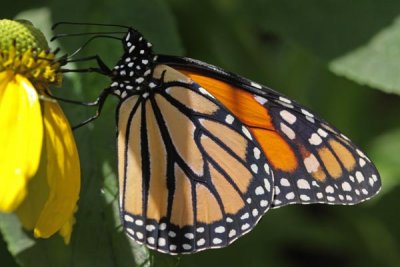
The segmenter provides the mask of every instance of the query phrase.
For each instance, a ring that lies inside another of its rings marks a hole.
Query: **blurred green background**
[[[59,21],[72,21],[122,24],[132,26],[140,31],[152,42],[157,53],[189,56],[219,66],[276,89],[305,105],[340,129],[356,143],[362,147],[376,164],[382,176],[383,190],[376,198],[357,206],[297,205],[270,211],[254,230],[227,248],[178,257],[167,256],[151,251],[128,240],[122,231],[118,215],[116,167],[115,120],[116,98],[108,99],[102,116],[92,124],[75,131],[82,167],[82,186],[76,222],[70,246],[65,246],[58,235],[46,240],[37,240],[22,229],[14,215],[0,215],[0,266],[57,266],[107,267],[118,266],[281,266],[400,266],[400,96],[400,0],[353,0],[305,0],[301,1],[277,0],[153,0],[77,1],[37,0],[32,1],[3,1],[0,13],[1,18],[22,18],[30,20],[49,36],[53,34],[50,29],[51,23]],[[109,81],[95,74],[68,75],[62,88],[55,88],[53,92],[59,96],[85,101],[94,100]],[[99,54],[112,67],[122,53],[120,43],[110,40],[96,40],[83,50],[80,56]],[[93,115],[96,109],[67,104],[62,104],[73,125]],[[62,47],[64,53],[70,53],[81,46],[87,38],[71,37],[53,45]],[[97,27],[64,26],[57,29],[57,33],[67,33],[105,30]],[[90,66],[87,62],[79,67]]]

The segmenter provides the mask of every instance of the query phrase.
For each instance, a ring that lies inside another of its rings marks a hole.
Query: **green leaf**
[[[35,8],[39,8],[43,6],[48,4],[49,0],[37,0],[35,1],[31,1],[27,2],[23,1],[4,1],[2,2],[2,6],[0,10],[0,18],[4,18],[13,19],[14,16],[23,10],[25,10]]]
[[[9,251],[0,230],[0,260],[2,264],[2,266],[9,267],[16,267],[18,266],[13,257]]]
[[[71,257],[71,249],[65,245],[61,237],[57,235],[47,240],[40,240],[33,238],[32,234],[23,230],[21,225],[18,220],[17,216],[13,214],[0,214],[0,230],[2,234],[10,252],[14,257],[20,266],[61,266],[59,267],[69,266],[69,260]]]
[[[400,152],[400,130],[399,128],[383,134],[374,140],[371,146],[370,153],[381,175],[382,179],[383,191],[386,192],[390,191],[394,187],[400,185]]]
[[[374,0],[355,0],[351,1],[343,0],[327,0],[323,1],[315,0],[304,0],[300,1],[284,0],[256,0],[254,1],[243,1],[243,10],[248,12],[247,16],[249,16],[256,27],[268,32],[274,32],[293,42],[302,46],[326,62],[343,55],[364,44],[374,35],[382,29],[393,22],[393,19],[398,15],[400,8],[400,2],[395,0],[384,1]]]
[[[400,36],[400,17],[398,17],[392,25],[384,29],[374,36],[368,44],[353,51],[344,56],[338,58],[331,62],[330,67],[332,71],[339,75],[342,75],[359,83],[368,85],[389,93],[393,93],[400,94]]]

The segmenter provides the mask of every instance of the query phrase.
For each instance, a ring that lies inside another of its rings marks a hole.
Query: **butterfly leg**
[[[98,98],[93,102],[91,102],[92,106],[98,106],[97,110],[95,115],[82,122],[77,125],[73,126],[72,129],[74,130],[83,126],[97,119],[100,115],[105,101],[109,94],[110,96],[111,92],[111,88],[106,88],[108,89],[104,89]]]
[[[98,55],[97,55],[85,57],[82,58],[65,60],[63,63],[66,64],[71,62],[75,62],[88,61],[95,60],[98,66],[99,67],[91,67],[79,69],[69,69],[63,68],[60,70],[64,73],[72,72],[76,72],[85,73],[94,72],[108,76],[112,76],[112,72],[110,69]]]

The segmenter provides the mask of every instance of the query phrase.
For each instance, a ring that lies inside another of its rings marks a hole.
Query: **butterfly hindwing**
[[[121,213],[126,231],[134,239],[160,251],[172,254],[199,251],[207,248],[226,246],[253,228],[272,203],[273,189],[273,174],[258,143],[244,124],[231,113],[205,89],[171,68],[164,66],[157,66],[154,72],[163,82],[147,96],[131,96],[122,101],[118,110],[118,142]]]

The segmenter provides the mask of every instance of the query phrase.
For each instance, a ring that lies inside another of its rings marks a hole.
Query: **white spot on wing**
[[[228,114],[225,119],[225,122],[229,124],[232,124],[234,120],[234,117],[232,115]]]
[[[362,173],[359,171],[357,171],[355,175],[358,182],[360,183],[364,181],[364,177]]]
[[[260,202],[260,206],[263,207],[267,207],[268,205],[268,201],[266,200],[261,200]]]
[[[248,129],[244,126],[242,126],[242,131],[251,141],[252,139],[252,137]]]
[[[192,233],[186,233],[184,236],[188,239],[193,239],[194,238],[194,234]]]
[[[260,96],[255,95],[254,97],[256,101],[262,105],[263,105],[269,101],[265,98]]]
[[[334,188],[333,187],[329,185],[329,187],[328,185],[325,189],[326,193],[333,193],[334,192]]]
[[[291,192],[287,194],[286,195],[286,199],[291,200],[293,200],[295,196],[296,195],[292,192]]]
[[[126,222],[133,222],[134,220],[132,216],[131,218],[131,216],[126,214],[125,216],[124,214],[124,218]]]
[[[260,158],[260,154],[261,154],[260,150],[256,147],[254,147],[253,152],[255,158],[258,159]]]
[[[258,214],[258,210],[257,209],[253,209],[252,212],[253,217],[256,217]]]
[[[312,118],[315,116],[313,114],[304,109],[301,109],[301,112],[305,115]]]
[[[291,100],[288,99],[283,97],[279,97],[279,100],[286,103],[291,104],[292,103]]]
[[[256,195],[261,195],[265,193],[265,192],[262,186],[258,186],[255,190]]]
[[[248,214],[247,212],[243,214],[240,218],[242,220],[248,219],[249,217],[249,212]]]
[[[297,184],[298,188],[303,189],[310,189],[310,185],[308,181],[304,179],[299,179],[297,182]]]
[[[218,244],[222,243],[222,240],[218,238],[214,238],[213,240],[213,244]]]
[[[290,124],[292,124],[296,122],[296,116],[291,113],[290,112],[286,110],[282,110],[280,113],[280,115],[284,120]]]
[[[267,174],[269,175],[270,173],[270,168],[268,164],[266,162],[264,165],[264,169]]]
[[[280,183],[282,186],[290,186],[290,181],[289,183],[288,179],[284,178],[281,178]]]
[[[252,171],[256,174],[258,173],[258,166],[256,164],[252,164],[251,167]]]
[[[327,196],[327,200],[331,202],[335,201],[335,197],[331,196]]]
[[[309,156],[304,159],[304,164],[308,173],[312,173],[317,171],[320,165],[317,159],[314,155],[315,154],[310,154]]]
[[[230,238],[236,235],[236,230],[232,229],[232,231],[231,229],[228,235]]]
[[[189,244],[184,244],[183,243],[182,248],[186,250],[189,250],[193,247]]]
[[[251,86],[256,87],[254,88],[262,89],[262,86],[260,84],[253,82],[251,82]]]
[[[295,132],[285,124],[283,123],[281,123],[280,126],[281,130],[288,138],[293,140],[295,137]]]
[[[302,194],[301,196],[300,194],[300,199],[304,201],[310,201],[310,197],[306,195]]]
[[[320,145],[322,143],[322,139],[321,138],[318,134],[315,133],[314,132],[308,140],[310,144],[315,145]]]
[[[242,229],[243,231],[249,228],[250,226],[247,222],[245,225],[244,223],[241,227],[241,231]]]
[[[325,138],[326,136],[327,138],[328,133],[322,129],[320,127],[317,131],[317,132],[320,136]]]
[[[268,179],[264,178],[264,186],[269,193],[271,189],[270,181],[269,183]]]
[[[205,227],[200,227],[195,230],[199,233],[203,233],[205,229],[203,228]]]
[[[162,246],[161,247],[166,245],[166,239],[164,238],[159,238],[158,241],[158,246]]]
[[[162,223],[159,225],[159,229],[161,230],[165,230],[167,225],[165,224],[167,223]]]
[[[198,245],[196,246],[203,246],[205,244],[205,240],[206,239],[202,238],[198,240],[196,244]]]
[[[147,231],[151,231],[155,230],[155,226],[153,225],[146,225],[146,229]]]
[[[168,236],[172,237],[173,239],[176,235],[176,233],[172,231],[169,231]]]
[[[136,232],[136,236],[140,239],[143,239],[143,234],[140,232]]]
[[[217,227],[215,229],[216,234],[217,233],[221,233],[225,232],[225,227],[221,226]]]
[[[342,186],[343,191],[351,191],[351,186],[348,182],[344,182],[343,181]]]

